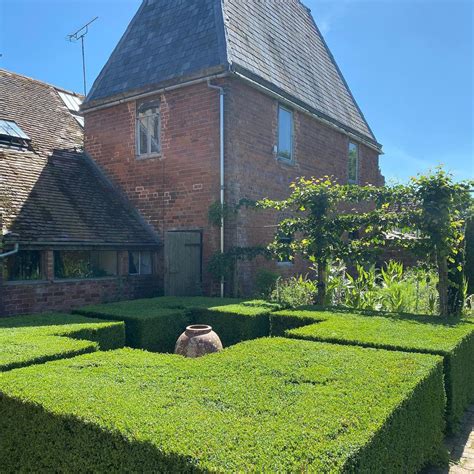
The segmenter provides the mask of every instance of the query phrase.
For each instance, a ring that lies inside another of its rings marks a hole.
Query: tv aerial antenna
[[[85,55],[84,42],[84,38],[89,31],[89,27],[92,23],[98,19],[98,15],[75,32],[71,34],[67,35],[67,39],[71,42],[75,42],[80,41],[81,43],[82,57],[83,75],[83,79],[84,95],[87,95],[86,78],[86,68]]]

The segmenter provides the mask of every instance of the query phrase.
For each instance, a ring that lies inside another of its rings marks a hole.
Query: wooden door
[[[201,294],[202,267],[202,239],[201,232],[183,231],[167,232],[165,236],[165,294],[171,296],[195,296]]]

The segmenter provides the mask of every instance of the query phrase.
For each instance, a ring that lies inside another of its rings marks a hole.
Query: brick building
[[[111,180],[122,189],[141,214],[158,232],[164,244],[162,253],[164,289],[168,293],[215,292],[215,283],[206,270],[209,259],[222,248],[249,247],[267,243],[273,234],[276,216],[244,210],[225,219],[222,242],[219,228],[209,223],[208,213],[210,205],[221,200],[230,208],[242,199],[277,198],[287,196],[289,183],[296,177],[333,175],[343,182],[380,184],[383,180],[377,163],[381,149],[355,101],[308,9],[298,0],[271,2],[227,0],[202,0],[198,2],[165,0],[145,0],[97,79],[82,108],[85,119],[85,150]],[[306,270],[302,262],[294,267],[285,263],[240,262],[235,290],[244,294],[251,292],[255,269],[263,265],[284,273]]]
[[[67,151],[68,162],[57,149],[80,147],[81,131],[74,115],[69,114],[68,128],[61,131],[66,142],[47,146],[40,158],[59,160],[64,168],[46,188],[71,191],[87,198],[74,201],[82,210],[71,210],[74,222],[94,217],[86,226],[93,238],[87,239],[88,249],[114,248],[119,262],[115,276],[57,282],[54,277],[56,241],[44,242],[43,253],[46,283],[3,283],[3,293],[9,312],[61,307],[85,302],[155,294],[188,294],[251,293],[256,272],[263,267],[285,274],[308,271],[305,262],[290,263],[265,261],[239,262],[233,281],[217,282],[206,269],[211,258],[222,250],[266,244],[273,236],[278,215],[243,209],[224,216],[222,227],[210,222],[209,209],[223,203],[231,210],[241,199],[282,198],[288,194],[288,186],[296,177],[333,175],[341,182],[382,184],[378,163],[381,147],[368,125],[307,8],[298,0],[264,1],[242,0],[144,0],[80,108],[84,121],[84,153]],[[32,138],[33,149],[41,142],[24,116],[12,117],[9,103],[6,114],[0,108],[0,119],[15,120]],[[68,111],[54,87],[49,93],[55,95],[54,113],[32,118],[34,123],[47,122],[52,114]],[[34,224],[30,242],[20,242],[20,248],[36,248],[42,227]],[[152,267],[152,275],[128,275],[138,265],[143,252],[146,268]],[[26,207],[41,215],[41,206],[30,197],[19,208],[24,215]],[[86,244],[70,231],[62,244]],[[66,224],[67,208],[56,223],[55,233]],[[36,303],[17,305],[23,295]],[[26,180],[18,185],[30,189],[34,182]],[[11,150],[0,155],[11,161]],[[73,176],[84,177],[76,183]],[[42,131],[55,130],[48,125]]]
[[[154,255],[159,245],[158,237],[127,201],[112,185],[82,150],[83,140],[82,117],[77,115],[82,97],[47,84],[0,69],[0,201],[4,247],[0,252],[11,255],[0,259],[0,315],[19,314],[57,309],[64,310],[89,303],[155,295],[159,290],[158,271],[153,271]]]

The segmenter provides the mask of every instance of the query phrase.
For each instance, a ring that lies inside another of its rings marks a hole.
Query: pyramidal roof
[[[367,123],[308,9],[298,0],[144,0],[138,11],[92,87],[85,103],[85,108],[164,87],[224,72],[231,72],[258,83],[313,113],[377,145],[375,137]]]

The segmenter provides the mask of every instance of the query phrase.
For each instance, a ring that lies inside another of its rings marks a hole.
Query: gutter
[[[112,101],[88,108],[87,107],[81,110],[82,114],[84,115],[90,112],[100,110],[114,106],[148,97],[166,93],[166,92],[175,90],[186,87],[211,81],[212,80],[226,77],[231,74],[227,71],[222,73],[201,77],[201,78],[157,89],[144,93],[135,94]]]
[[[19,249],[19,244],[17,243],[14,244],[14,249],[8,252],[2,253],[0,254],[0,258],[4,258],[15,254],[18,253]]]
[[[220,115],[219,119],[220,125],[219,124],[220,132],[220,203],[221,207],[220,230],[220,250],[221,254],[224,254],[225,247],[224,234],[224,212],[225,199],[224,192],[225,188],[224,173],[224,101],[224,88],[222,87],[211,84],[211,79],[207,79],[207,84],[209,88],[219,91],[220,105]],[[221,275],[220,288],[220,297],[224,298],[224,277]]]

